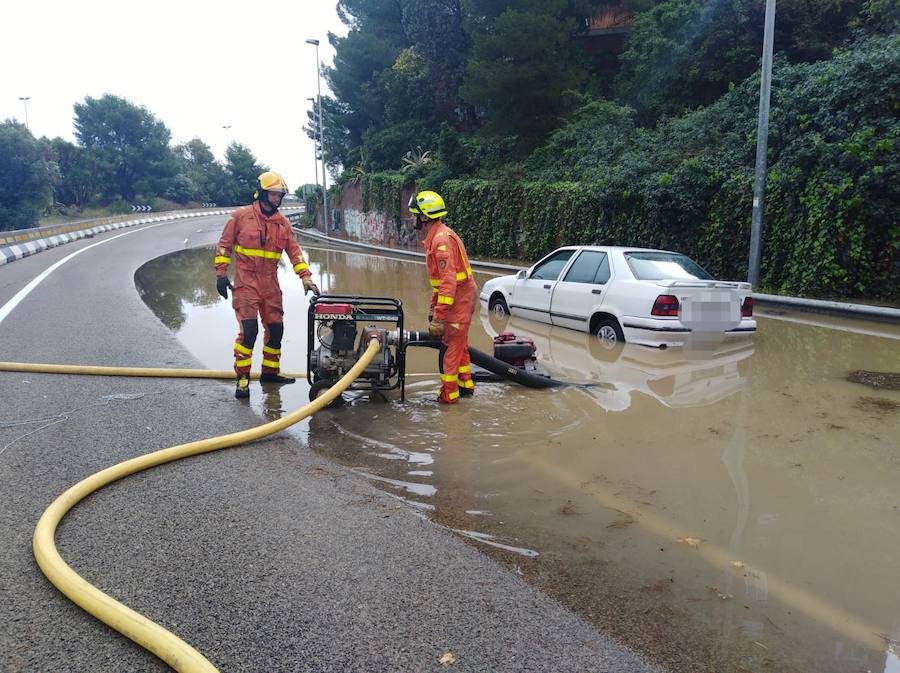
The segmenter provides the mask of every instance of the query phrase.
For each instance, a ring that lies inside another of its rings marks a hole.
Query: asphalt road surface
[[[616,643],[449,532],[420,517],[346,469],[323,460],[283,434],[249,445],[179,461],[127,478],[87,498],[62,521],[56,541],[63,558],[88,581],[186,640],[222,671],[298,672],[533,671],[661,671],[642,657]],[[43,577],[32,556],[31,537],[40,514],[66,487],[112,464],[169,446],[251,427],[264,421],[247,406],[235,402],[230,382],[0,373],[0,672],[110,672],[170,670],[165,664],[69,602]],[[0,267],[0,307],[52,264],[84,249],[50,274],[0,321],[0,360],[122,366],[199,366],[143,303],[135,290],[133,273],[145,261],[177,249],[214,243],[224,223],[222,216],[136,227],[83,240]],[[437,661],[448,650],[457,658],[451,667]]]

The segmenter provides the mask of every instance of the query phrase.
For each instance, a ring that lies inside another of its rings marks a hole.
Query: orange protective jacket
[[[451,323],[470,323],[477,300],[477,287],[468,260],[465,248],[460,238],[452,229],[442,222],[432,224],[424,241],[426,253],[426,263],[432,288],[431,309],[435,319]]]
[[[215,265],[217,277],[225,277],[229,265],[233,260],[235,265],[234,288],[251,287],[263,294],[273,286],[278,288],[277,269],[282,253],[287,252],[294,270],[301,279],[312,275],[288,221],[279,211],[268,217],[263,214],[258,201],[234,211],[228,221],[216,248]]]

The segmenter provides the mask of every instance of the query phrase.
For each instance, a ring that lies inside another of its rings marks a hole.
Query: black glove
[[[216,281],[216,287],[218,292],[223,298],[228,299],[228,289],[234,289],[231,283],[227,277],[218,277]]]

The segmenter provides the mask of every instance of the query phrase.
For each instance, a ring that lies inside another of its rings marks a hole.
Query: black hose
[[[531,388],[550,388],[570,385],[570,384],[546,377],[531,373],[507,363],[472,347],[468,347],[471,362],[499,376]]]
[[[507,363],[470,346],[468,349],[471,362],[484,369],[505,379],[533,388],[549,388],[572,385],[554,379],[531,373]],[[421,331],[419,332],[409,332],[407,345],[427,347],[441,350],[443,346],[442,341],[433,339],[427,332]]]

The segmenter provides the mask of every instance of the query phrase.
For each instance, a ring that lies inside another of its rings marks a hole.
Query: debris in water
[[[879,389],[900,390],[900,373],[884,372],[878,372],[863,370],[857,370],[847,375],[847,380],[874,388]]]
[[[727,600],[733,598],[734,595],[720,591],[717,587],[713,586],[707,586],[707,588],[715,593],[719,598],[723,600]]]
[[[731,561],[731,565],[736,568],[741,569],[745,567],[745,565],[743,562],[735,560],[737,561]]]
[[[439,658],[439,662],[445,666],[454,664],[457,660],[455,656],[448,650]]]
[[[567,500],[565,504],[560,508],[560,513],[564,515],[573,515],[577,513],[574,504],[571,500]]]
[[[854,406],[862,411],[883,413],[892,412],[900,409],[900,403],[890,399],[862,396],[857,401]]]
[[[676,539],[676,541],[694,548],[698,548],[703,541],[702,539],[693,537],[681,537]]]

